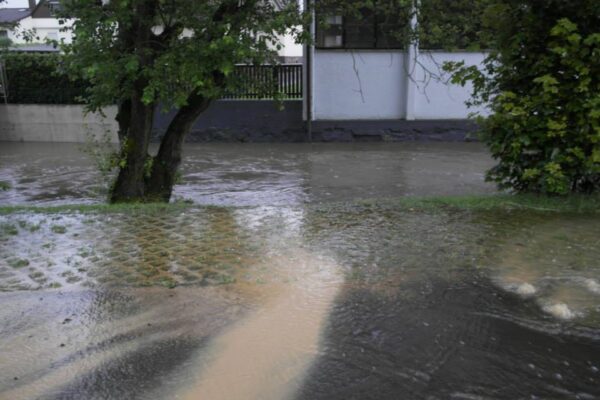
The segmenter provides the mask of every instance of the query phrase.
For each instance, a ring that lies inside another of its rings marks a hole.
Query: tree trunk
[[[131,121],[131,107],[132,107],[130,99],[126,99],[119,104],[118,108],[118,112],[115,119],[118,124],[118,134],[119,142],[122,146],[124,144],[128,135]]]
[[[126,140],[121,145],[121,163],[117,179],[112,189],[110,201],[113,203],[143,201],[145,197],[145,187],[144,183],[148,154],[148,148],[153,118],[154,105],[145,105],[141,100],[141,92],[132,101],[130,125]]]
[[[147,200],[153,201],[168,202],[172,194],[173,187],[176,182],[177,172],[181,162],[182,154],[182,149],[185,137],[190,130],[200,114],[206,110],[210,104],[210,100],[198,94],[193,94],[188,99],[187,104],[180,109],[170,124],[164,137],[161,142],[159,151],[153,162],[151,174],[146,183],[146,194]]]
[[[155,105],[151,104],[146,104],[142,101],[145,88],[149,84],[147,79],[141,74],[133,86],[130,103],[126,108],[120,107],[118,119],[120,128],[127,128],[127,118],[129,122],[125,140],[121,144],[121,157],[118,177],[112,189],[110,199],[111,203],[145,201],[145,173],[148,156],[148,149]],[[157,0],[140,0],[134,4],[135,10],[135,17],[130,29],[123,34],[128,36],[134,46],[136,56],[139,61],[140,73],[147,66],[152,64],[155,56],[151,48],[151,40],[157,5]],[[128,110],[130,114],[128,119],[126,114]]]

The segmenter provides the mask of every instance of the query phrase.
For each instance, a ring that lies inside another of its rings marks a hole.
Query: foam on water
[[[574,311],[570,309],[568,305],[564,303],[555,303],[553,304],[548,304],[543,306],[542,308],[546,313],[550,314],[556,318],[563,320],[569,320],[573,319],[578,315]]]

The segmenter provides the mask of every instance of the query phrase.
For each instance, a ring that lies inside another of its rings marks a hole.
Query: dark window
[[[47,2],[47,6],[52,13],[61,11],[61,7],[60,2],[59,0],[50,0]]]
[[[409,10],[405,6],[391,7],[389,3],[395,2],[379,0],[374,3],[374,8],[364,8],[350,12],[345,16],[342,9],[331,11],[318,10],[317,21],[316,44],[318,48],[361,49],[400,49],[404,47],[403,33],[408,25]]]

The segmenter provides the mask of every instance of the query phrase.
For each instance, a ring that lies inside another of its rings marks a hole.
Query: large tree
[[[182,155],[182,147],[185,137],[198,117],[211,103],[236,83],[232,73],[237,63],[276,63],[276,50],[281,46],[280,37],[287,33],[301,37],[302,14],[296,1],[236,0],[71,0],[64,3],[63,13],[65,18],[73,18],[73,43],[64,47],[67,56],[66,67],[74,77],[87,79],[92,83],[86,98],[89,111],[97,111],[108,105],[118,104],[119,136],[121,140],[121,149],[117,164],[119,171],[111,190],[110,202],[153,201],[169,201]],[[152,157],[148,152],[155,110],[159,107],[178,110],[161,141],[158,153]]]

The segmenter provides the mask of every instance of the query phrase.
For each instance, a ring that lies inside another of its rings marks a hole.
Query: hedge
[[[15,104],[83,104],[82,98],[85,94],[87,85],[84,81],[72,82],[65,73],[61,72],[62,56],[58,54],[14,53],[4,53],[2,56],[6,69],[8,93],[8,102]]]

